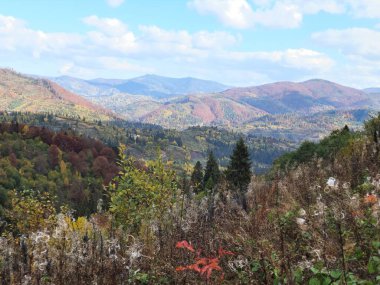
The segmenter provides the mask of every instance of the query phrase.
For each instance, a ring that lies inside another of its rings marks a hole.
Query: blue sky
[[[13,68],[24,73],[53,76],[67,75],[85,78],[128,78],[150,73],[176,77],[189,76],[215,80],[232,85],[254,85],[283,80],[300,81],[312,78],[323,78],[356,87],[380,86],[380,0],[175,0],[1,0],[0,5],[0,66]]]

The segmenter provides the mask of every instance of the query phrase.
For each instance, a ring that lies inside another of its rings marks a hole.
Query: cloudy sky
[[[323,78],[356,87],[367,87],[380,86],[380,0],[32,0],[0,0],[0,66],[13,68],[24,73],[54,76],[67,75],[84,78],[128,78],[150,73],[175,77],[189,76],[215,80],[232,85],[253,85],[283,80],[299,81],[312,78]]]

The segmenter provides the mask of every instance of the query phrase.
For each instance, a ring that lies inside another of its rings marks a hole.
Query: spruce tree
[[[206,166],[204,178],[204,183],[206,190],[211,190],[219,181],[220,176],[220,172],[218,164],[214,155],[212,151],[209,154]]]
[[[197,161],[194,167],[191,177],[191,184],[193,187],[193,191],[196,193],[203,191],[203,185],[204,187],[203,181],[204,183],[203,167],[199,160]]]
[[[239,194],[244,194],[246,191],[251,179],[251,164],[248,149],[244,142],[243,138],[240,138],[236,144],[234,151],[230,158],[230,162],[227,169],[226,174],[227,180],[234,188],[240,192]]]

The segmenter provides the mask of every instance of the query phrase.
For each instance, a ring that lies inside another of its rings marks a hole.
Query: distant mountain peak
[[[299,83],[302,83],[300,84],[305,83],[311,83],[309,82],[320,83],[331,84],[340,85],[336,83],[325,79],[317,78],[313,78],[315,79],[310,79]]]
[[[214,93],[226,90],[229,87],[217,82],[189,77],[179,78],[175,78],[157,75],[155,74],[147,74],[145,75],[129,79],[108,79],[100,78],[89,80],[85,80],[69,77],[59,77],[55,79],[56,82],[71,90],[87,97],[92,97],[97,93],[101,95],[109,93],[113,94],[115,90],[125,94],[151,96],[154,99],[166,99],[184,95],[202,93]],[[86,90],[88,90],[89,95],[86,96]]]

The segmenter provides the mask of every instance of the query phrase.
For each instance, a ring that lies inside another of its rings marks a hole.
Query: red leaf
[[[177,242],[176,247],[177,248],[184,248],[192,252],[194,252],[195,251],[193,247],[186,241],[185,240],[183,241]]]
[[[211,276],[213,270],[222,271],[222,269],[219,265],[219,259],[217,258],[213,258],[215,259],[209,259],[207,264],[203,267],[200,273],[202,275],[206,274],[207,279],[209,279]]]
[[[224,250],[221,246],[218,251],[219,255],[219,257],[221,257],[225,255],[234,255],[234,254],[233,252]]]
[[[176,271],[183,271],[188,269],[188,267],[186,267],[180,266],[176,268]]]

